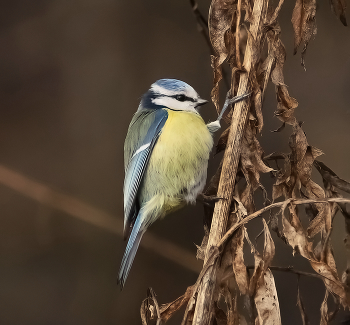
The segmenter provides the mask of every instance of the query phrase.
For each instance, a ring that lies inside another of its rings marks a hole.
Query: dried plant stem
[[[255,212],[249,215],[236,224],[230,228],[217,244],[217,246],[220,250],[230,237],[234,234],[236,230],[243,226],[245,224],[257,217],[258,217],[263,213],[273,208],[277,208],[278,207],[284,210],[289,204],[300,205],[304,204],[317,203],[326,203],[330,202],[343,203],[350,203],[350,199],[340,198],[326,198],[322,199],[289,199],[280,202],[274,203]]]
[[[296,275],[300,275],[305,276],[319,278],[317,279],[324,280],[322,279],[326,278],[321,275],[314,273],[307,272],[296,270],[292,267],[291,266],[287,267],[274,266],[270,266],[269,269],[273,271],[277,271],[291,273]],[[234,272],[232,272],[228,274],[221,280],[224,281],[225,281],[233,277],[234,276]],[[249,270],[254,270],[254,266],[252,265],[248,265],[246,268]]]
[[[231,124],[227,145],[224,156],[223,164],[217,196],[225,199],[216,203],[207,247],[205,265],[227,228],[227,222],[231,204],[237,170],[240,154],[241,143],[246,123],[249,107],[249,103],[243,101],[236,104]],[[199,287],[192,325],[202,325],[209,324],[212,317],[213,295],[216,283],[217,269],[218,265],[217,260],[209,267],[202,280]],[[248,40],[244,60],[244,67],[246,72],[241,74],[237,95],[241,95],[250,92],[249,76],[254,60],[253,56],[254,52],[253,48],[258,42],[262,21],[262,15],[263,9],[267,4],[267,0],[258,0],[254,2],[253,15],[253,22],[250,28],[250,32],[252,36]],[[234,89],[231,89],[232,94]]]

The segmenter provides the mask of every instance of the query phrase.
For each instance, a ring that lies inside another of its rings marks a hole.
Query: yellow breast
[[[213,140],[204,121],[199,114],[185,111],[175,111],[168,109],[168,118],[164,126],[161,134],[152,152],[150,160],[145,174],[141,194],[143,202],[147,201],[153,197],[161,197],[166,201],[172,198],[177,201],[181,200],[181,196],[189,195],[192,190],[198,192],[203,188],[206,177],[207,167],[210,152],[213,145]],[[177,202],[169,203],[174,206]],[[192,194],[196,197],[197,193]]]

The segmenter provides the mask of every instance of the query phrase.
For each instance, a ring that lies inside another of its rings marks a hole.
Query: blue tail
[[[126,279],[128,275],[134,259],[142,237],[146,229],[141,229],[142,223],[140,220],[140,213],[136,220],[129,238],[127,245],[121,264],[118,277],[118,282],[122,290],[125,283]]]

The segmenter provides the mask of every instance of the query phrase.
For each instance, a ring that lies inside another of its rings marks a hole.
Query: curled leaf
[[[303,257],[309,260],[310,264],[314,270],[324,278],[324,282],[327,289],[332,292],[340,298],[341,301],[345,306],[346,302],[346,297],[344,289],[338,277],[334,272],[333,268],[323,261],[322,260],[318,261],[315,257],[313,252],[312,243],[307,240],[305,232],[300,225],[297,229],[293,226],[291,224],[284,215],[282,212],[282,217],[283,231],[284,235],[287,240],[288,244],[293,248],[293,251],[297,250]]]
[[[302,58],[301,63],[305,70],[305,55],[307,48],[309,42],[312,36],[316,35],[317,31],[315,14],[316,16],[316,0],[297,0],[293,11],[292,18],[292,23],[294,31],[294,54],[296,54],[298,48],[303,42]]]
[[[334,13],[340,20],[344,26],[347,26],[347,23],[345,14],[346,8],[346,4],[345,0],[330,0],[330,3],[332,10]]]
[[[211,94],[211,98],[219,114],[219,83],[222,78],[222,65],[230,53],[231,49],[231,45],[234,46],[233,36],[230,29],[231,29],[234,11],[234,0],[213,0],[210,7],[208,20],[209,26],[209,36],[214,51],[216,55],[210,57],[214,74],[214,85]]]
[[[233,260],[232,264],[236,282],[240,292],[244,295],[248,293],[249,280],[247,270],[244,261],[243,247],[244,241],[244,232],[241,228],[234,237],[232,241]]]
[[[177,311],[188,302],[191,297],[193,292],[194,286],[189,286],[186,290],[185,294],[181,296],[174,301],[173,302],[161,305],[160,309],[161,319],[165,322],[167,322],[173,315],[176,311]]]

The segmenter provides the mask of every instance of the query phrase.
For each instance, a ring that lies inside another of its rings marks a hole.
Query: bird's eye
[[[181,94],[182,95],[177,95],[175,96],[176,100],[183,102],[187,100],[187,97],[185,95]]]

